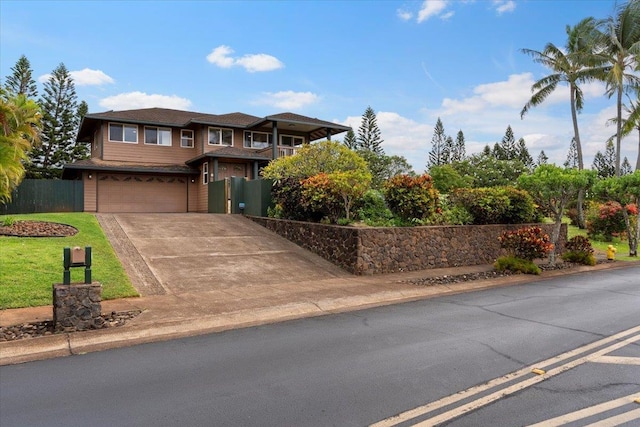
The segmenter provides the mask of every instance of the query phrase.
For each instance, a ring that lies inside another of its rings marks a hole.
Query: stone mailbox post
[[[63,249],[63,284],[53,284],[53,315],[55,328],[59,330],[82,330],[99,328],[103,326],[103,319],[101,315],[101,283],[91,281],[91,274],[92,256],[91,247],[82,248],[78,247],[70,248]],[[77,268],[84,267],[84,283],[71,283],[71,268]]]

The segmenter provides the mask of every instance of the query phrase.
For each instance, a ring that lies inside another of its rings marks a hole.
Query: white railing
[[[279,151],[278,157],[282,157],[294,155],[298,149],[290,147],[284,147],[280,146],[278,147]]]

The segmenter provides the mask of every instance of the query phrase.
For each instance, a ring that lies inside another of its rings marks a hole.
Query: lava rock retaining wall
[[[499,243],[498,238],[503,231],[521,228],[532,224],[508,225],[431,226],[407,227],[355,227],[320,224],[261,217],[247,217],[252,220],[354,274],[364,275],[483,264],[491,264],[500,256],[505,254]],[[563,223],[556,253],[561,253],[567,238],[567,226]],[[551,236],[553,224],[533,224],[540,227]]]

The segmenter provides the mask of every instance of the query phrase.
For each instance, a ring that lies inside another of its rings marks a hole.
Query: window
[[[145,139],[145,144],[151,144],[163,146],[172,146],[171,135],[171,129],[167,128],[145,127],[144,133]]]
[[[300,145],[304,143],[304,137],[285,135],[281,135],[280,140],[280,145],[282,146],[293,147],[297,145]]]
[[[213,128],[209,127],[209,132],[208,145],[218,145],[233,146],[233,129]]]
[[[249,148],[258,148],[256,149],[266,148],[270,145],[272,140],[272,136],[270,133],[258,132],[244,131],[244,147]]]
[[[208,184],[209,180],[208,163],[203,163],[202,171],[203,175],[203,184]]]
[[[138,143],[137,134],[137,125],[130,125],[110,123],[109,126],[109,141],[121,142],[132,143]]]
[[[186,148],[193,148],[194,146],[194,134],[193,130],[190,130],[184,129],[182,130],[181,131],[181,147]]]

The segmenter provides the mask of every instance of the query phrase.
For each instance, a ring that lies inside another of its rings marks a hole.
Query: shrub
[[[6,216],[2,218],[1,225],[6,227],[10,227],[14,225],[16,221],[15,220],[13,217],[9,216]]]
[[[562,254],[562,258],[564,261],[578,263],[592,266],[596,264],[596,260],[594,254],[594,250],[588,238],[581,236],[576,236],[568,240],[565,246],[566,251]]]
[[[322,218],[323,214],[312,210],[309,206],[302,203],[303,193],[303,186],[298,178],[286,178],[275,181],[272,187],[271,193],[276,206],[275,212],[279,212],[281,218],[285,219],[303,221],[312,221],[317,222]]]
[[[494,264],[494,268],[498,271],[502,272],[507,270],[509,271],[527,274],[533,274],[538,275],[541,273],[541,269],[532,261],[519,258],[512,255],[507,256],[503,256],[498,258]]]
[[[519,224],[532,222],[537,219],[534,202],[532,198],[526,191],[517,189],[512,187],[485,187],[487,188],[463,189],[457,189],[452,194],[452,202],[458,206],[465,207],[472,216],[474,224]]]
[[[416,223],[422,223],[423,220],[429,220],[435,215],[439,208],[439,192],[434,188],[431,176],[427,174],[415,177],[407,175],[397,175],[387,180],[384,185],[384,194],[389,209],[403,220]]]
[[[310,211],[321,213],[325,217],[332,223],[336,223],[340,217],[342,212],[342,204],[340,198],[332,184],[329,174],[321,173],[301,181],[300,183],[302,187],[300,203]]]
[[[550,241],[550,237],[539,227],[533,226],[521,228],[513,231],[507,231],[503,232],[499,239],[502,248],[506,249],[510,254],[518,258],[531,261],[538,258],[543,258],[553,249],[553,245]]]
[[[618,202],[612,201],[607,201],[606,203],[600,204],[592,204],[587,211],[586,219],[588,236],[591,238],[601,235],[604,241],[611,242],[614,235],[625,231],[626,227],[622,210],[623,208]],[[634,203],[625,207],[628,214],[633,216],[637,214],[637,207]]]
[[[441,208],[439,213],[436,217],[434,222],[437,224],[446,225],[466,225],[473,224],[473,217],[465,207],[453,204],[447,194],[440,197],[440,206]]]
[[[382,226],[387,225],[389,221],[393,218],[393,214],[386,205],[383,194],[380,191],[371,189],[365,193],[363,197],[360,201],[360,205],[358,209],[358,217],[368,225],[375,226]]]

